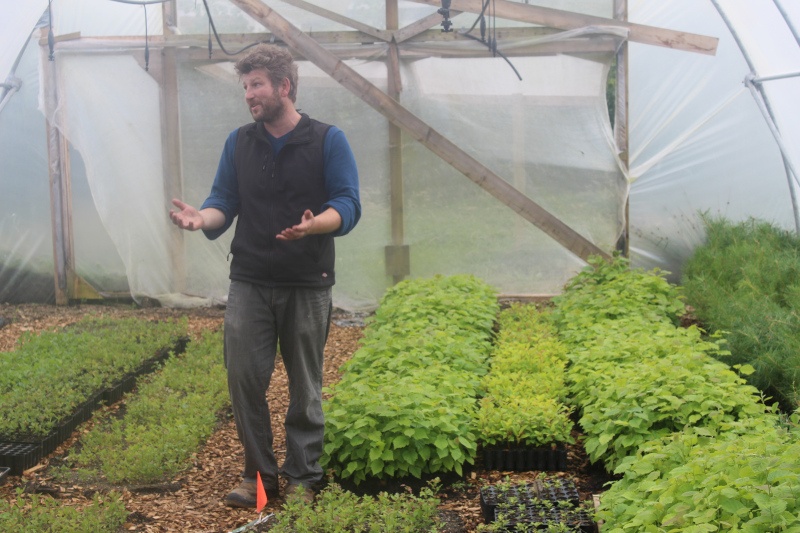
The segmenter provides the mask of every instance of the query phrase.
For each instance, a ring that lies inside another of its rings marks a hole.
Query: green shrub
[[[565,382],[566,349],[556,336],[556,331],[548,316],[533,306],[514,304],[501,312],[498,318],[499,328],[496,345],[492,353],[490,372],[482,379],[481,388],[483,395],[475,421],[476,432],[481,443],[490,446],[512,446],[543,447],[558,443],[570,443],[573,424],[570,418],[571,409],[562,403],[567,393]]]
[[[51,497],[32,494],[27,496],[20,487],[16,492],[16,498],[11,501],[0,500],[0,531],[14,532],[83,533],[87,532],[100,533],[117,533],[129,515],[120,497],[115,492],[105,496],[95,493],[92,503],[82,508],[64,506],[57,500]]]
[[[705,217],[706,243],[695,250],[685,264],[682,279],[688,301],[695,309],[696,315],[709,330],[724,332],[728,339],[732,364],[749,364],[757,370],[748,378],[750,383],[774,397],[788,410],[794,410],[799,404],[797,387],[800,382],[800,238],[769,223],[752,219],[737,223],[718,218]]]
[[[42,439],[93,397],[114,385],[127,374],[135,370],[162,351],[173,348],[177,341],[186,334],[187,320],[153,322],[135,318],[115,319],[104,317],[89,317],[62,331],[23,335],[16,350],[0,354],[0,435],[8,440]]]
[[[166,480],[186,468],[191,457],[213,432],[218,419],[218,412],[228,404],[227,384],[222,359],[222,332],[207,332],[204,337],[190,343],[184,356],[170,358],[160,371],[138,388],[135,394],[128,397],[123,417],[109,416],[81,438],[80,451],[70,456],[70,462],[92,478],[103,477],[112,483],[150,483]]]
[[[342,380],[325,390],[329,396],[323,404],[326,420],[325,444],[321,464],[342,478],[351,478],[358,484],[369,476],[377,478],[413,476],[441,472],[463,473],[463,463],[473,463],[477,448],[476,438],[472,430],[480,379],[485,374],[498,305],[495,292],[479,279],[469,276],[436,277],[428,279],[405,280],[388,290],[374,316],[368,322],[360,348],[342,368]]]
[[[673,532],[704,531],[780,532],[800,531],[800,442],[797,435],[779,427],[776,418],[765,417],[739,421],[713,431],[706,428],[691,428],[646,444],[637,454],[624,460],[616,470],[625,476],[602,495],[598,518],[604,521],[603,531],[610,533],[653,531]]]
[[[299,498],[289,498],[269,529],[273,533],[306,533],[358,531],[380,533],[434,533],[440,530],[437,514],[439,501],[436,495],[437,488],[435,484],[421,489],[419,496],[408,494],[390,494],[383,492],[376,497],[365,496],[361,497],[344,490],[337,484],[331,484],[320,492],[313,507],[305,503]]]

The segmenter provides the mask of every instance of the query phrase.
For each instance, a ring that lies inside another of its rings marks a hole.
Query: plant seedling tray
[[[519,527],[531,529],[544,529],[556,522],[562,522],[575,531],[592,533],[597,531],[597,526],[586,512],[580,509],[580,496],[574,482],[568,478],[552,477],[553,478],[538,479],[530,483],[501,486],[491,485],[480,488],[480,501],[482,513],[486,523],[494,522],[498,512],[498,507],[505,503],[513,502],[514,515],[509,517],[509,511],[505,510],[505,518],[515,526],[507,531],[514,531]]]
[[[21,475],[23,471],[36,465],[42,457],[40,444],[36,443],[6,442],[0,442],[0,465],[3,465],[9,469],[8,475]]]
[[[487,470],[512,471],[565,471],[567,464],[566,448],[562,447],[553,448],[549,447],[529,448],[497,448],[492,447],[484,449],[484,465]]]

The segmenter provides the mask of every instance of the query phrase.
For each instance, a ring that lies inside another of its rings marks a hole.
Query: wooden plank
[[[605,26],[625,29],[629,31],[628,41],[711,55],[715,55],[719,39],[713,37],[672,30],[572,12],[502,0],[493,0],[492,7],[493,13],[500,18],[535,24],[566,30],[590,26]],[[482,7],[482,0],[452,0],[451,9],[480,14]],[[439,0],[410,0],[415,2],[435,6],[440,6]]]
[[[489,193],[564,246],[568,250],[585,261],[592,255],[600,255],[610,260],[610,255],[582,236],[504,180],[402,106],[290,23],[276,12],[258,0],[230,0],[235,5],[276,34],[292,49],[306,58],[395,124]]]

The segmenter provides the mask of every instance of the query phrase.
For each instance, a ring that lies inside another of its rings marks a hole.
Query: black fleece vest
[[[262,123],[254,123],[241,127],[238,131],[234,158],[239,190],[240,210],[231,249],[233,255],[230,278],[270,286],[291,286],[324,287],[334,285],[334,241],[331,235],[311,235],[295,241],[276,240],[276,235],[286,228],[299,224],[304,210],[309,209],[316,215],[320,214],[323,204],[329,200],[324,179],[324,140],[330,126],[314,120],[303,114],[300,121],[275,159]]]

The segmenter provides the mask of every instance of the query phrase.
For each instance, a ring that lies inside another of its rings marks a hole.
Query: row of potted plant
[[[644,531],[682,532],[695,531],[730,531],[767,533],[800,531],[800,434],[795,416],[788,425],[775,416],[741,419],[715,428],[692,427],[644,444],[635,454],[623,460],[617,470],[623,477],[603,493],[597,515],[598,519],[604,521],[603,533],[632,533]]]
[[[229,405],[225,368],[222,362],[222,333],[218,331],[206,331],[202,336],[194,339],[188,344],[185,354],[167,359],[160,370],[143,381],[132,395],[126,396],[125,409],[120,413],[109,411],[87,432],[82,435],[77,451],[71,453],[59,475],[70,476],[77,472],[81,478],[101,479],[114,484],[151,484],[167,481],[187,467],[192,457],[213,432],[218,422],[220,411]]]
[[[681,311],[679,288],[668,284],[660,271],[630,270],[626,261],[619,259],[610,264],[593,260],[594,270],[587,270],[574,279],[555,303],[560,331],[571,343],[568,381],[586,436],[586,448],[592,460],[602,460],[607,469],[621,476],[602,496],[597,518],[604,522],[603,533],[654,531],[674,532],[701,531],[800,531],[800,463],[796,415],[787,420],[762,401],[762,396],[738,374],[753,371],[746,364],[732,368],[715,359],[726,356],[722,337],[705,337],[697,327],[677,328]]]
[[[562,336],[570,346],[570,364],[567,371],[570,398],[580,413],[580,424],[585,434],[585,448],[592,461],[603,461],[608,471],[614,471],[623,459],[635,453],[643,443],[689,427],[716,428],[744,418],[764,416],[766,409],[757,390],[747,384],[739,374],[751,371],[747,367],[731,368],[713,357],[724,353],[724,344],[721,338],[706,338],[696,326],[685,328],[678,325],[683,306],[678,288],[672,285],[657,271],[630,270],[627,259],[617,258],[613,263],[597,260],[568,284],[564,292],[555,299],[554,317]]]
[[[558,338],[554,326],[548,321],[546,313],[531,305],[513,304],[499,313],[498,321],[499,330],[490,361],[490,372],[482,379],[481,390],[482,396],[476,418],[476,432],[483,447],[487,468],[504,470],[541,470],[556,469],[566,460],[563,444],[574,442],[571,433],[573,424],[570,418],[571,409],[564,404],[567,391],[565,381],[566,349]],[[550,455],[562,451],[562,461],[552,461]]]
[[[440,472],[462,472],[464,463],[473,463],[477,450],[477,437],[472,429],[481,377],[486,373],[488,356],[491,349],[492,331],[499,307],[494,289],[473,276],[455,275],[403,281],[386,291],[374,316],[368,321],[360,347],[349,361],[342,366],[342,379],[326,390],[324,406],[326,425],[323,465],[341,479],[350,479],[357,484],[369,478],[404,477]]]
[[[0,404],[2,411],[0,418],[0,441],[34,442],[46,438],[57,426],[83,408],[94,409],[103,399],[102,393],[109,390],[147,364],[164,357],[171,350],[182,349],[187,327],[185,320],[153,322],[139,319],[113,319],[101,316],[95,316],[83,320],[64,330],[23,335],[14,351],[0,353]]]

